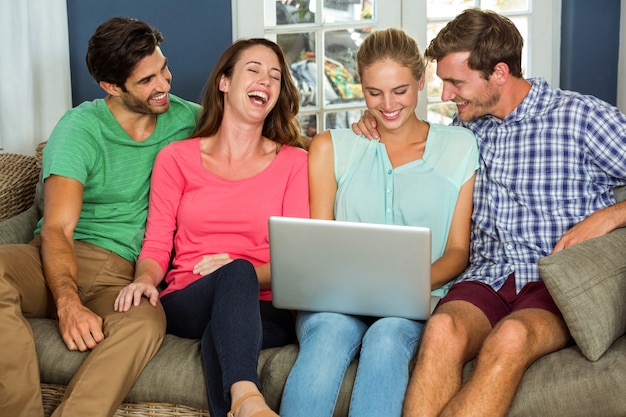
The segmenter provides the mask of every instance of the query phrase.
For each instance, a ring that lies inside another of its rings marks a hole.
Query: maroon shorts
[[[489,285],[476,281],[462,281],[453,285],[445,297],[440,300],[439,305],[450,301],[459,300],[470,302],[481,310],[487,317],[493,327],[504,317],[515,311],[531,308],[537,308],[549,311],[562,319],[562,315],[548,291],[543,281],[531,282],[526,284],[518,294],[516,294],[514,274],[511,274],[499,291],[493,290]]]

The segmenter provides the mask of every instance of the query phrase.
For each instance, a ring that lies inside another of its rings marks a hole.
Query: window
[[[266,37],[275,41],[284,49],[301,95],[300,121],[305,135],[311,136],[324,129],[348,127],[360,117],[365,106],[356,67],[356,52],[363,39],[373,30],[389,27],[401,27],[417,40],[422,50],[442,26],[465,8],[480,7],[497,11],[510,17],[516,24],[525,38],[524,68],[526,76],[542,76],[558,87],[558,63],[560,15],[560,0],[548,1],[518,0],[260,0],[232,0],[233,20],[233,39],[253,37]],[[435,122],[448,123],[454,109],[440,100],[441,85],[431,64],[428,70],[426,85],[417,110],[419,116]]]

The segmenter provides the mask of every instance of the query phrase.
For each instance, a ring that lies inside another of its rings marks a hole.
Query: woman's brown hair
[[[220,127],[224,112],[224,93],[218,88],[222,76],[231,77],[235,66],[243,51],[257,45],[262,45],[272,50],[277,56],[281,72],[281,87],[277,103],[265,119],[262,134],[277,143],[303,147],[305,142],[302,136],[300,126],[297,118],[300,100],[297,88],[291,76],[289,68],[282,49],[274,42],[264,38],[241,39],[230,45],[218,60],[207,82],[202,103],[203,108],[192,137],[205,136],[211,136],[217,133]]]

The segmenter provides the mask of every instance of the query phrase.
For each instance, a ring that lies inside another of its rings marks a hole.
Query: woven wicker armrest
[[[23,212],[32,206],[41,167],[38,157],[11,153],[0,153],[0,221],[10,218],[18,214]]]

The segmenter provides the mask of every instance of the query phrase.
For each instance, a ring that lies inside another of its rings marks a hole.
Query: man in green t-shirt
[[[44,214],[31,244],[0,246],[0,365],[2,380],[10,383],[0,382],[0,416],[43,416],[38,364],[32,333],[25,317],[58,317],[60,333],[69,350],[90,351],[68,386],[65,397],[52,416],[111,416],[123,400],[144,367],[157,351],[165,335],[165,316],[161,305],[153,306],[144,298],[140,305],[125,313],[114,312],[114,301],[120,289],[133,281],[134,265],[143,237],[147,213],[150,172],[157,152],[170,142],[186,138],[192,133],[200,106],[169,94],[171,78],[166,59],[159,46],[164,37],[144,22],[126,18],[113,18],[100,25],[89,42],[86,60],[91,75],[107,94],[106,98],[84,103],[68,111],[53,130],[43,153]]]

